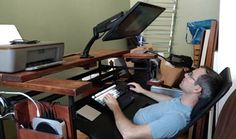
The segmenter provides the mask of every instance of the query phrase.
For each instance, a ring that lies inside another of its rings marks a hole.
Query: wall
[[[236,11],[235,6],[235,2],[231,1],[221,1],[220,6],[220,20],[219,39],[219,48],[217,53],[216,53],[214,69],[220,72],[223,68],[228,67],[229,67],[231,71],[231,75],[233,83],[233,84],[231,88],[226,95],[222,99],[218,104],[217,110],[217,114],[219,114],[221,109],[223,106],[223,105],[229,96],[236,88],[236,65],[234,60],[235,54],[235,36],[234,34],[236,31],[235,27],[236,21],[233,17],[235,16],[234,14]]]
[[[185,40],[186,30],[186,26],[187,22],[194,21],[202,20],[207,19],[219,19],[219,0],[178,0],[177,11],[176,22],[174,34],[173,49],[172,53],[184,55],[193,56],[193,49],[192,45],[188,45]]]
[[[53,41],[60,41],[65,42],[66,53],[70,52],[79,51],[83,49],[89,40],[92,36],[92,29],[96,24],[117,13],[121,11],[127,10],[129,7],[129,1],[105,0],[93,1],[95,0],[71,0],[67,1],[63,0],[26,0],[22,1],[18,0],[1,0],[0,9],[0,18],[1,16],[0,24],[15,24],[19,30],[19,31],[25,39],[33,39]],[[125,43],[124,39],[119,41],[105,42],[104,43],[100,41],[95,42],[94,47],[125,47]]]
[[[100,0],[99,2],[95,2],[92,0],[73,0],[69,1],[57,0],[49,0],[51,1],[43,0],[39,1],[35,0],[26,0],[22,1],[16,0],[1,0],[0,9],[0,18],[1,16],[0,24],[15,24],[24,38],[27,39],[50,40],[55,41],[65,41],[66,53],[70,52],[79,51],[83,49],[91,37],[92,35],[92,29],[96,24],[118,12],[129,8],[129,1],[105,0]],[[179,0],[177,8],[178,7],[173,46],[173,53],[192,56],[193,54],[192,47],[185,43],[186,25],[187,22],[212,18],[218,19],[219,15],[219,0]],[[125,47],[125,44],[123,40],[108,42],[102,42],[99,40],[94,43],[93,48],[102,47]]]

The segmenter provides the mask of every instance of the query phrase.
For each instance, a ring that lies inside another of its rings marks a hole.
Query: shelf
[[[127,50],[121,50],[115,49],[111,49],[108,51],[101,50],[93,51],[92,50],[91,55],[95,56],[92,58],[86,58],[82,59],[80,58],[80,54],[74,54],[69,56],[65,56],[63,59],[64,63],[62,65],[51,67],[46,69],[31,71],[25,71],[14,73],[0,73],[0,80],[2,81],[19,82],[23,82],[34,79],[39,78],[43,76],[55,73],[69,69],[77,67],[86,67],[92,64],[97,62],[97,61],[112,57],[120,57],[124,54],[130,52]]]
[[[57,79],[47,78],[40,78],[28,81],[27,81],[23,83],[16,82],[12,82],[2,81],[0,84],[2,86],[10,87],[18,89],[25,89],[37,91],[46,92],[51,92],[55,94],[57,94],[69,96],[76,96],[80,93],[84,91],[88,90],[92,87],[92,83],[90,82],[86,82],[70,80]]]
[[[129,53],[125,53],[127,54],[123,54],[124,59],[125,58],[138,59],[152,59],[158,57],[156,55],[152,54],[143,54]]]

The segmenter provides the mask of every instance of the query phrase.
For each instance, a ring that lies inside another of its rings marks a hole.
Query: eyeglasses
[[[188,72],[187,74],[189,77],[195,81],[197,81],[193,78],[192,74],[193,76],[193,72]]]

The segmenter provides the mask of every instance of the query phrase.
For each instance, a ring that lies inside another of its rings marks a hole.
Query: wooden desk
[[[117,50],[112,49],[106,50],[102,49],[104,50],[92,51],[91,50],[91,54],[95,57],[91,58],[80,59],[80,54],[75,54],[68,56],[63,57],[64,62],[63,64],[58,66],[52,67],[45,69],[33,71],[25,71],[14,73],[8,74],[10,73],[0,73],[0,86],[18,89],[22,89],[38,91],[43,92],[48,92],[56,94],[68,96],[69,100],[69,108],[71,111],[72,119],[76,119],[75,112],[73,107],[74,101],[74,97],[80,94],[81,94],[85,93],[86,95],[85,96],[93,92],[99,88],[93,87],[91,82],[85,82],[72,80],[68,80],[51,78],[45,78],[44,76],[62,71],[76,67],[86,67],[99,61],[112,57],[122,57],[123,55],[124,54],[130,52],[127,50],[123,50],[115,49]],[[72,138],[76,138],[76,134],[75,129],[71,129]],[[4,138],[4,134],[3,136],[4,131],[0,131],[1,133],[1,138],[5,139]],[[0,124],[0,130],[4,128]],[[72,123],[72,127],[76,127],[74,125],[74,123]]]
[[[125,53],[127,54],[123,54],[124,59],[125,58],[138,59],[152,59],[157,58],[157,55],[151,54],[143,54],[129,53]]]
[[[8,87],[12,88],[21,89],[27,89],[31,90],[47,92],[51,92],[57,94],[65,95],[70,96],[77,96],[78,94],[91,87],[91,83],[87,82],[75,81],[71,80],[67,80],[48,78],[40,78],[44,76],[55,73],[76,67],[83,67],[95,62],[112,57],[122,57],[122,55],[129,52],[128,50],[116,50],[112,49],[114,50],[106,50],[92,51],[91,54],[95,57],[93,58],[88,58],[82,59],[80,58],[80,54],[77,54],[69,56],[63,58],[64,62],[62,65],[57,66],[45,69],[33,71],[24,71],[10,74],[8,73],[0,73],[0,86]]]
[[[75,114],[75,110],[72,106],[74,105],[74,97],[82,93],[84,97],[89,95],[94,92],[99,88],[95,86],[90,82],[85,82],[73,80],[60,79],[45,77],[44,76],[55,73],[70,69],[77,67],[86,67],[99,61],[112,57],[132,58],[141,59],[148,59],[155,58],[155,55],[145,54],[130,54],[128,50],[110,49],[109,50],[105,50],[91,51],[91,54],[95,57],[91,58],[80,59],[80,54],[74,54],[67,56],[63,57],[64,63],[58,66],[52,67],[45,69],[33,71],[25,71],[14,73],[0,73],[0,86],[18,89],[22,89],[31,90],[42,92],[49,92],[55,94],[63,95],[68,96],[69,100],[69,107],[72,113],[72,118],[74,119],[76,118]],[[76,133],[74,129],[73,134],[76,139]],[[71,127],[75,127],[74,122]]]
[[[86,58],[82,59],[80,58],[80,54],[76,54],[69,56],[64,57],[63,59],[64,63],[62,65],[49,68],[41,70],[31,71],[25,71],[14,73],[9,74],[7,73],[0,73],[0,80],[2,81],[21,82],[22,82],[34,79],[50,74],[73,68],[76,67],[83,67],[95,62],[112,57],[122,57],[122,55],[129,52],[128,50],[118,50],[111,49],[109,50],[102,50],[92,51],[91,54],[95,57],[91,58]]]

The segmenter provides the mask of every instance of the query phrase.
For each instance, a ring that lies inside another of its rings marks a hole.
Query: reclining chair
[[[191,120],[186,126],[186,127],[181,130],[175,137],[171,138],[172,139],[176,139],[176,138],[184,133],[186,133],[189,129],[191,127],[197,123],[197,121],[204,117],[206,115],[207,115],[211,108],[214,107],[217,102],[225,95],[232,85],[232,83],[230,70],[228,67],[224,69],[220,74],[222,77],[224,82],[223,83],[221,89],[211,100],[207,99],[205,100],[203,99],[199,101],[199,102],[194,108],[191,114]],[[180,95],[178,94],[183,92],[180,90],[165,88],[158,86],[152,86],[151,89],[152,92],[164,93],[173,97],[179,96]],[[198,135],[194,138],[198,139],[196,138],[202,139],[201,135]]]
[[[187,125],[187,126],[180,131],[179,132],[173,139],[177,138],[180,135],[186,132],[192,126],[196,124],[198,120],[205,116],[209,112],[211,108],[215,106],[218,101],[226,94],[232,85],[232,82],[230,70],[228,67],[224,69],[220,74],[222,77],[224,82],[223,83],[220,91],[210,100],[200,100],[200,101],[194,108],[191,114],[191,120]],[[199,136],[195,138],[203,138]]]

